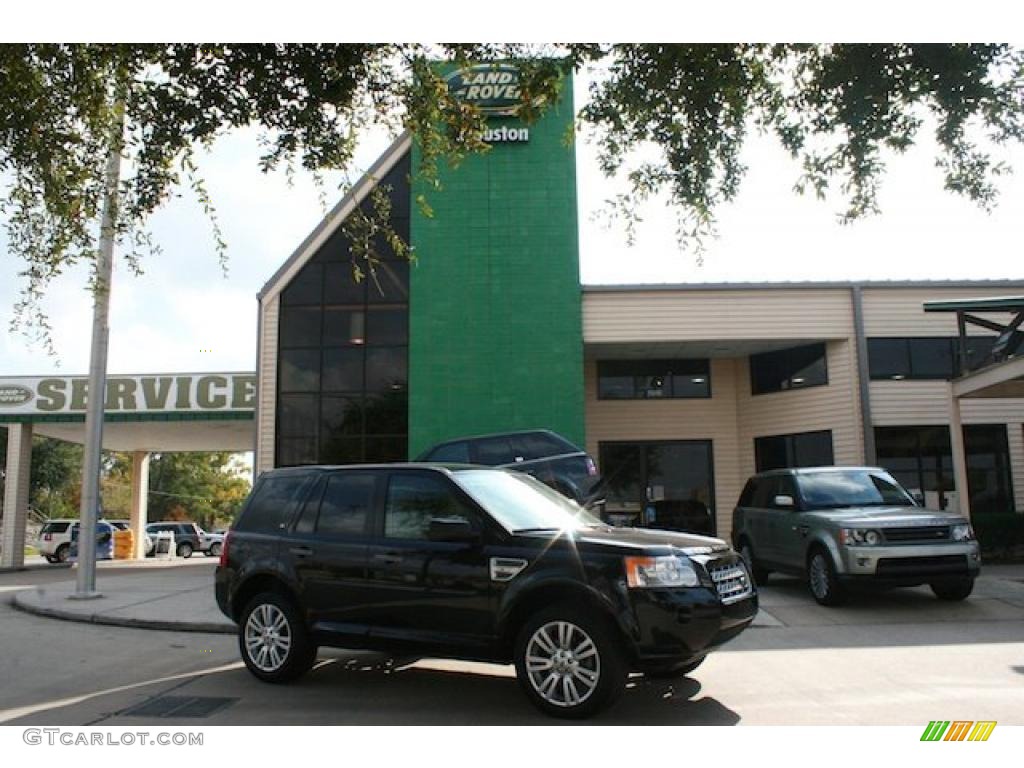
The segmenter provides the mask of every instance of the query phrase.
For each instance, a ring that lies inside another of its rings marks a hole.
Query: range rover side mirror
[[[453,518],[431,518],[428,530],[428,539],[432,541],[455,542],[477,542],[481,536],[465,518],[451,517]]]
[[[790,509],[795,508],[795,502],[793,497],[789,495],[776,495],[774,498],[774,506],[781,508],[788,508]]]

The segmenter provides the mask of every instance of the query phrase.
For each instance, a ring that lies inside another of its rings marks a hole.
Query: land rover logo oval
[[[515,115],[521,106],[520,75],[518,68],[509,64],[485,64],[471,66],[453,71],[445,79],[450,92],[461,101],[474,105],[485,115]]]
[[[34,392],[26,387],[18,385],[6,385],[0,384],[0,407],[20,405],[29,401],[34,397]]]

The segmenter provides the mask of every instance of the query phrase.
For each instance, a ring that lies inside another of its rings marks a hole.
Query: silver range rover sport
[[[745,559],[757,583],[763,583],[772,571],[804,576],[815,599],[823,605],[839,605],[855,583],[887,587],[929,584],[937,597],[944,600],[963,600],[970,595],[982,558],[970,522],[959,514],[923,509],[884,469],[868,467],[820,467],[769,471],[754,476],[747,482],[733,515],[732,542]]]

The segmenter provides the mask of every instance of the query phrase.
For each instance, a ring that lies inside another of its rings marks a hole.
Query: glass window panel
[[[318,396],[311,394],[282,394],[279,398],[278,429],[281,437],[315,437],[319,421],[318,406]]]
[[[471,462],[469,451],[469,444],[466,442],[458,442],[445,445],[440,447],[431,453],[425,460],[436,462],[467,463]]]
[[[674,373],[672,377],[672,391],[673,397],[692,398],[710,397],[710,376],[706,373]]]
[[[405,345],[408,341],[408,311],[404,309],[372,309],[367,314],[367,344],[380,346]]]
[[[408,439],[407,435],[399,435],[383,436],[367,435],[365,460],[369,462],[375,462],[379,463],[407,461],[407,453]]]
[[[781,436],[771,436],[767,437],[760,437],[755,439],[755,455],[756,471],[759,472],[786,467],[788,462],[785,439]]]
[[[285,347],[316,347],[320,344],[321,309],[317,307],[309,307],[301,306],[291,307],[285,306],[282,310],[281,315],[280,346]]]
[[[319,504],[326,482],[324,478],[320,478],[315,486],[309,494],[296,521],[294,528],[296,533],[308,534],[314,531],[316,523],[316,519],[319,509]]]
[[[343,346],[358,346],[366,343],[366,321],[365,312],[361,309],[326,309],[324,313],[324,347]]]
[[[828,384],[825,344],[813,344],[778,351],[751,355],[750,360],[751,383],[753,395]]]
[[[967,350],[967,366],[968,370],[974,370],[991,363],[992,348],[997,336],[990,337],[969,337],[966,342]],[[956,338],[953,345],[958,345],[959,341]]]
[[[911,367],[911,373],[914,378],[923,379],[945,379],[952,378],[954,369],[952,351],[952,344],[950,338],[916,338],[909,340]]]
[[[459,518],[472,522],[472,517],[454,493],[454,489],[440,478],[427,475],[396,475],[391,478],[388,489],[385,513],[385,536],[389,538],[426,539],[431,518]]]
[[[984,425],[963,426],[971,510],[973,514],[997,514],[1015,511],[1006,424]]]
[[[363,409],[362,398],[356,395],[346,396],[324,395],[322,399],[322,414],[321,418],[324,431],[333,435],[358,435],[363,433]]]
[[[871,338],[867,339],[870,378],[877,379],[884,379],[898,377],[908,377],[910,373],[910,360],[907,339],[901,338]]]
[[[600,443],[599,448],[599,456],[602,476],[605,482],[606,502],[606,513],[613,515],[638,516],[644,499],[644,457],[641,445],[630,444]],[[638,522],[637,516],[634,520],[623,522]]]
[[[304,266],[282,293],[282,304],[286,305],[307,304],[320,304],[322,296],[323,268],[321,264],[312,262]]]
[[[406,390],[407,380],[407,347],[382,347],[366,349],[366,393],[398,392]]]
[[[360,463],[364,461],[363,439],[362,435],[348,436],[328,429],[324,434],[320,450],[320,463],[327,464],[351,464]]]
[[[474,441],[474,462],[489,466],[493,466],[514,463],[515,455],[510,442],[507,438],[487,438]]]
[[[376,265],[376,282],[372,276],[367,277],[367,302],[371,304],[407,304],[409,297],[409,281],[410,265],[407,261],[390,262],[386,261]]]
[[[280,392],[306,392],[315,391],[319,388],[320,376],[320,351],[316,349],[285,349],[280,351]]]
[[[710,397],[709,361],[705,359],[674,359],[670,360],[623,360],[598,362],[598,390],[600,398],[613,399],[687,397]]]
[[[633,376],[601,376],[599,379],[599,397],[605,399],[631,399],[636,397],[636,392]]]
[[[293,466],[317,463],[317,442],[315,438],[306,437],[298,438],[282,438],[278,438],[278,450],[277,465],[282,466]]]
[[[799,467],[829,466],[834,464],[832,436],[831,430],[812,432],[792,435],[794,460],[794,466]]]
[[[258,482],[253,494],[236,526],[240,531],[270,532],[276,531],[288,523],[309,477],[307,473],[289,473],[263,478]],[[151,530],[170,530],[165,525]]]
[[[367,395],[365,402],[365,429],[368,434],[405,434],[408,429],[408,397],[404,391],[390,391],[374,395]]]
[[[350,392],[363,390],[363,364],[364,350],[360,347],[325,349],[323,353],[324,357],[323,390],[333,392]]]
[[[316,530],[318,536],[365,536],[368,518],[376,486],[376,476],[368,474],[340,473],[330,476],[321,501]]]
[[[325,273],[324,284],[324,303],[329,305],[340,304],[363,304],[366,296],[366,280],[356,282],[353,275],[353,268],[351,262],[346,261],[324,264]]]
[[[828,466],[834,463],[831,430],[755,438],[755,456],[756,470],[760,472],[774,469]]]

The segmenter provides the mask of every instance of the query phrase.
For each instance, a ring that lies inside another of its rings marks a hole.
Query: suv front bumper
[[[840,550],[842,560],[837,573],[840,579],[851,581],[866,581],[910,585],[948,578],[974,577],[979,573],[981,561],[980,550],[976,540],[958,543],[886,546],[857,546],[845,547]]]

